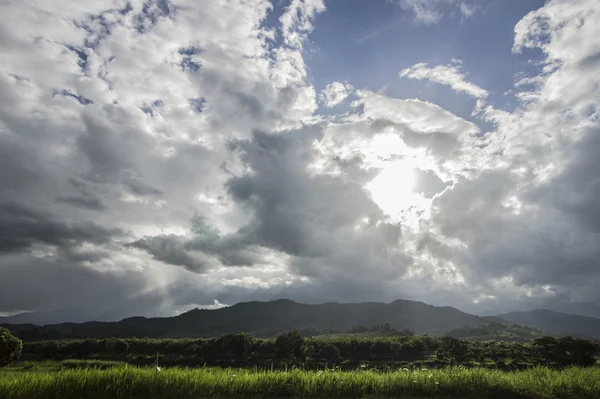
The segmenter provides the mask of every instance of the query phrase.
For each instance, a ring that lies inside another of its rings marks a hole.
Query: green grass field
[[[384,373],[366,370],[349,371],[260,371],[210,368],[188,369],[175,368],[163,369],[157,374],[155,368],[139,368],[113,363],[87,368],[90,364],[64,365],[48,363],[19,365],[0,371],[0,398],[30,399],[131,398],[205,398],[241,397],[248,398],[271,397],[320,398],[374,397],[383,398],[545,398],[600,398],[600,368],[569,368],[561,371],[538,368],[513,372],[478,369],[450,368],[439,370],[400,371]]]

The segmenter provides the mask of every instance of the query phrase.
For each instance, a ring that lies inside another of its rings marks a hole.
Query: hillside
[[[541,337],[545,335],[542,331],[532,327],[515,324],[492,322],[483,324],[463,326],[447,332],[446,335],[456,338],[465,339],[473,341],[482,341],[495,340],[510,341],[527,342]]]
[[[510,322],[535,328],[554,335],[570,335],[587,339],[600,339],[600,319],[577,315],[561,313],[548,310],[536,310],[524,312],[514,312],[497,316]]]
[[[33,312],[25,312],[13,315],[12,316],[0,317],[0,324],[29,324],[40,325],[53,324],[57,322],[76,322],[80,323],[88,321],[86,317],[87,313],[84,308],[70,307],[53,311]]]
[[[288,300],[278,300],[267,302],[252,302],[240,303],[230,307],[212,310],[192,310],[178,316],[166,318],[154,318],[134,317],[115,322],[64,323],[39,327],[29,325],[5,325],[12,331],[26,340],[67,338],[102,337],[206,337],[238,332],[247,332],[257,336],[273,336],[284,331],[309,327],[316,329],[345,332],[358,325],[370,326],[388,323],[397,330],[410,329],[423,334],[440,334],[461,326],[482,323],[484,319],[458,310],[451,307],[437,307],[420,302],[404,300],[398,300],[389,304],[372,302],[368,303],[329,303],[313,305],[299,303]]]
[[[549,311],[515,312],[493,317],[478,317],[451,307],[437,307],[420,302],[405,300],[398,300],[388,304],[375,302],[363,303],[346,303],[304,304],[284,299],[267,302],[246,302],[219,309],[210,310],[196,309],[174,317],[156,318],[134,317],[115,322],[104,322],[66,323],[37,326],[30,324],[3,324],[10,330],[25,340],[101,337],[154,337],[158,338],[199,337],[209,337],[238,332],[246,332],[258,337],[269,337],[294,329],[327,333],[346,333],[358,326],[372,326],[388,324],[395,330],[409,329],[419,334],[453,334],[458,337],[478,340],[487,338],[494,339],[501,335],[509,340],[527,340],[539,334],[568,335],[591,339],[600,339],[600,320],[592,318]],[[509,327],[510,323],[522,325]]]

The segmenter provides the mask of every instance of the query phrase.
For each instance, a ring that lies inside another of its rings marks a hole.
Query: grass
[[[298,370],[284,371],[261,371],[207,368],[193,369],[172,368],[160,370],[155,381],[156,372],[154,368],[141,368],[120,366],[105,369],[93,368],[60,369],[60,371],[25,371],[0,372],[0,398],[16,399],[127,398],[209,398],[241,397],[248,398],[271,397],[318,398],[374,397],[463,398],[600,398],[600,368],[571,368],[560,371],[538,368],[514,372],[479,369],[449,368],[441,370],[423,371],[401,371],[384,373],[372,371],[355,371],[347,372],[333,371],[307,372]]]

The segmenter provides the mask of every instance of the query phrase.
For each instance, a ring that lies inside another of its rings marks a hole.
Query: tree
[[[545,336],[538,339],[534,340],[533,344],[541,353],[543,357],[563,365],[569,365],[590,366],[594,365],[596,361],[595,357],[597,350],[594,344],[588,341],[568,336],[559,338]]]
[[[387,341],[379,341],[379,340],[372,343],[370,351],[372,357],[377,358],[393,357],[391,342]]]
[[[8,329],[0,327],[0,367],[6,366],[19,359],[23,345],[20,339],[12,335]]]
[[[319,359],[325,360],[329,362],[330,363],[334,363],[339,359],[340,355],[340,351],[338,347],[332,344],[326,343],[328,344],[323,345],[319,351],[318,356]]]
[[[460,340],[452,337],[445,336],[440,339],[440,346],[438,352],[438,358],[442,358],[448,360],[461,361],[465,361],[469,359],[472,354],[467,341]]]
[[[217,344],[221,346],[225,354],[225,357],[231,359],[240,361],[241,360],[245,360],[249,355],[251,351],[252,345],[252,339],[248,334],[244,333],[237,334],[229,334],[221,337],[217,340]]]
[[[292,357],[303,361],[304,353],[304,340],[302,336],[296,331],[291,331],[289,332],[278,336],[275,343],[276,357],[278,360],[282,360],[292,358]]]

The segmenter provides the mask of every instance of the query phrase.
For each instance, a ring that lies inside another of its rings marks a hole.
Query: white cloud
[[[365,90],[360,90],[356,93],[359,98],[355,105],[363,105],[363,117],[373,120],[384,120],[407,126],[410,129],[418,132],[429,133],[443,132],[457,136],[475,134],[479,132],[479,128],[474,124],[459,117],[439,106],[431,103],[416,99],[396,99],[369,91]]]
[[[470,4],[463,0],[396,0],[397,2],[403,9],[411,11],[414,15],[415,20],[424,24],[434,24],[439,22],[445,15],[452,14],[457,11],[459,12],[462,18],[469,18],[475,14],[477,7],[474,5]]]
[[[325,11],[325,6],[322,0],[292,0],[286,11],[280,18],[281,26],[281,30],[286,44],[294,48],[301,50],[306,39],[306,35],[313,30],[313,20],[317,14]]]
[[[419,63],[400,71],[400,77],[405,77],[410,79],[423,80],[428,80],[437,83],[449,86],[454,90],[459,92],[463,92],[475,98],[484,98],[488,96],[488,91],[470,82],[466,81],[466,76],[460,72],[460,64],[454,61],[457,65],[438,65],[430,68],[426,63]]]
[[[319,97],[321,102],[327,107],[330,108],[338,105],[342,103],[349,95],[353,89],[352,85],[341,83],[336,81],[328,84],[321,92]]]

